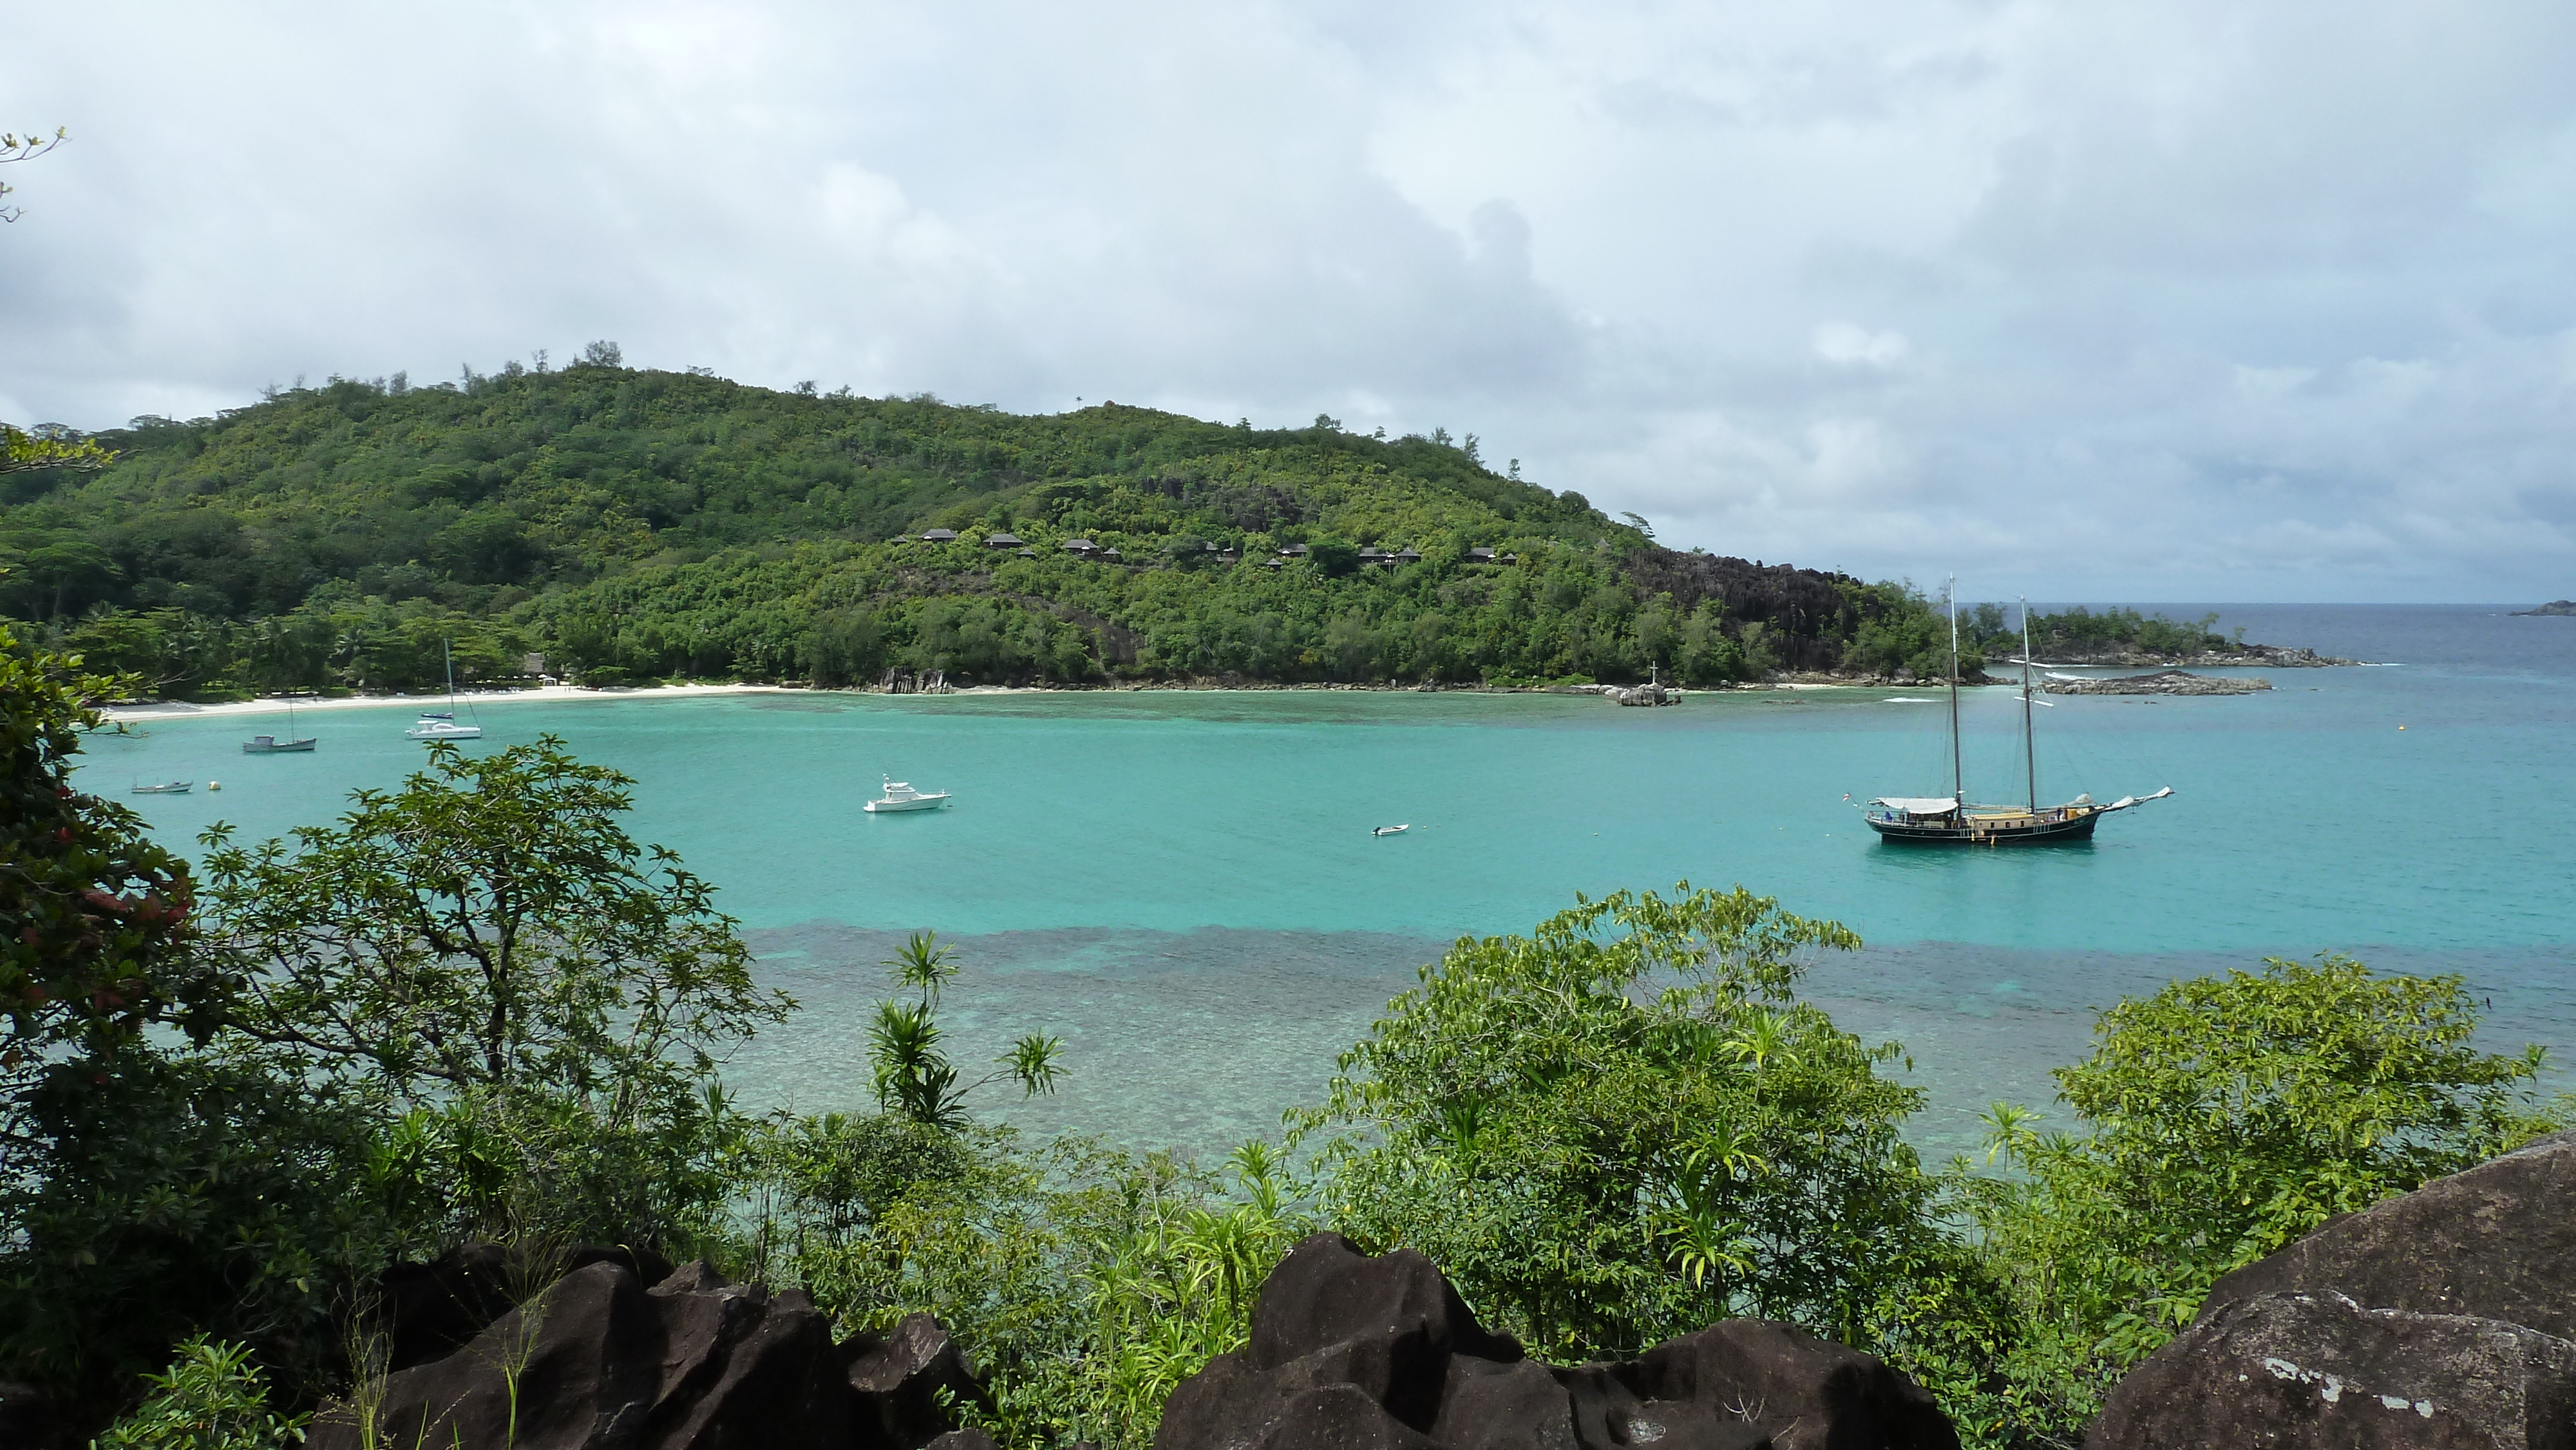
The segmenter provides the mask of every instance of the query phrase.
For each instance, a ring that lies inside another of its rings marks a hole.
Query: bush
[[[1690,891],[1673,900],[1624,892],[1550,917],[1528,938],[1463,939],[1342,1058],[1325,1105],[1298,1115],[1301,1133],[1340,1128],[1323,1207],[1331,1223],[1367,1243],[1418,1248],[1439,1263],[1478,1312],[1543,1355],[1563,1359],[1624,1355],[1731,1314],[1783,1318],[1858,1345],[1896,1331],[1889,1315],[1949,1254],[1928,1213],[1937,1187],[1896,1133],[1922,1096],[1877,1074],[1901,1049],[1863,1044],[1793,995],[1805,951],[1856,947],[1859,939],[1836,923],[1798,918],[1747,892]]]
[[[272,1415],[267,1407],[262,1376],[244,1347],[210,1341],[202,1334],[183,1343],[166,1373],[150,1377],[152,1392],[133,1413],[116,1422],[93,1445],[93,1450],[279,1450],[302,1441],[301,1420]]]
[[[1008,1129],[943,1127],[894,1114],[781,1121],[766,1126],[746,1161],[756,1190],[755,1237],[764,1271],[803,1285],[849,1329],[886,1329],[914,1310],[937,1314],[986,1371],[990,1403],[967,1410],[1009,1447],[1090,1441],[1121,1450],[1145,1450],[1170,1390],[1214,1357],[1247,1343],[1251,1305],[1270,1269],[1313,1226],[1281,1161],[1266,1145],[1249,1145],[1231,1160],[1232,1196],[1212,1176],[1162,1154],[1131,1156],[1076,1138],[1028,1149]]]
[[[2476,1008],[2458,977],[2373,976],[2359,961],[2329,954],[2311,964],[2269,959],[2261,971],[2175,982],[2150,998],[2125,1001],[2101,1015],[2092,1056],[2055,1074],[2063,1098],[2089,1133],[2040,1131],[2033,1111],[2001,1103],[1989,1114],[1990,1152],[2026,1175],[2012,1180],[1959,1176],[1963,1206],[1983,1235],[1986,1257],[2012,1294],[2023,1333],[1998,1364],[2006,1387],[1997,1409],[2018,1432],[2072,1444],[2118,1376],[2188,1324],[2218,1276],[2270,1254],[2321,1223],[2483,1161],[2552,1125],[2531,1100],[2541,1054],[2489,1055],[2470,1047]]]

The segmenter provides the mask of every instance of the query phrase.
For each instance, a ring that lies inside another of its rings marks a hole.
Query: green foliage
[[[1580,500],[1492,473],[1444,436],[1379,441],[1321,427],[1260,432],[1114,405],[1040,418],[913,400],[766,392],[707,377],[623,369],[602,349],[593,362],[425,388],[341,380],[193,423],[147,417],[110,436],[118,460],[97,475],[31,474],[0,530],[0,608],[129,658],[152,687],[174,694],[294,687],[418,688],[436,681],[435,642],[454,637],[465,679],[507,680],[532,651],[593,682],[695,675],[864,683],[895,667],[995,682],[1236,675],[1286,681],[1640,677],[1656,667],[1714,685],[1780,665],[1830,664],[1864,615],[1921,608],[1898,592],[1844,598],[1823,575],[1802,584],[1822,598],[1788,607],[1770,574],[1745,565],[1720,609],[1690,591],[1661,606],[1636,573],[1639,559],[1680,560]],[[1420,562],[1362,567],[1361,547],[1418,550]],[[935,525],[963,533],[955,544],[885,542]],[[997,530],[1026,538],[1035,557],[981,546]],[[1078,537],[1124,560],[1063,550]],[[1476,547],[1518,557],[1511,566],[1469,556]]]
[[[937,943],[935,933],[914,932],[896,957],[886,962],[898,984],[921,994],[914,1003],[881,1000],[869,1036],[874,1088],[880,1106],[924,1126],[955,1128],[966,1124],[965,1098],[974,1091],[1007,1075],[1020,1084],[1025,1097],[1052,1093],[1060,1070],[1061,1039],[1034,1033],[1024,1036],[998,1062],[1001,1070],[972,1083],[960,1083],[957,1067],[938,1046],[943,1034],[935,1019],[941,989],[956,973],[952,948]]]
[[[181,1344],[167,1372],[151,1377],[152,1392],[136,1410],[116,1422],[92,1444],[93,1450],[281,1450],[302,1441],[301,1421],[269,1412],[262,1376],[246,1347],[218,1342],[199,1334]]]
[[[2096,613],[2081,605],[2062,612],[2031,615],[2028,628],[2036,657],[2085,657],[2123,647],[2154,655],[2175,656],[2204,652],[2233,653],[2242,649],[2241,630],[2235,638],[2216,634],[2212,628],[2219,617],[2214,611],[2197,620],[2177,622],[2160,614],[2146,615],[2133,608],[2114,608]],[[2019,656],[2022,630],[2018,616],[1991,602],[1961,616],[1962,636],[1983,649],[1994,649]]]
[[[1796,917],[1747,892],[1690,891],[1672,899],[1623,893],[1558,914],[1526,938],[1462,939],[1342,1060],[1325,1105],[1301,1116],[1305,1131],[1339,1125],[1362,1133],[1337,1144],[1325,1204],[1332,1222],[1366,1241],[1418,1248],[1440,1263],[1482,1315],[1551,1358],[1622,1355],[1733,1313],[1790,1319],[1849,1342],[1881,1342],[1898,1331],[1889,1307],[1943,1252],[1927,1216],[1935,1186],[1896,1133],[1922,1096],[1877,1075],[1899,1048],[1865,1045],[1793,995],[1803,952],[1859,945],[1842,926]]]
[[[151,1022],[175,1022],[200,1039],[212,1030],[225,983],[181,952],[194,890],[185,863],[146,839],[139,819],[119,805],[72,790],[69,774],[84,731],[103,723],[88,701],[115,689],[113,680],[84,672],[81,659],[26,647],[0,626],[0,812],[0,1025],[0,1084],[15,1083],[42,1052],[69,1047],[98,1056],[134,1041]]]
[[[2010,1285],[2027,1332],[2005,1363],[2010,1413],[2024,1431],[2073,1443],[2116,1377],[2187,1324],[2218,1276],[2267,1255],[2326,1220],[2471,1166],[2550,1126],[2531,1104],[2540,1050],[2505,1057],[2474,1050],[2475,1006],[2457,977],[2374,976],[2358,961],[2327,954],[2311,964],[2271,959],[2257,972],[2175,982],[2151,998],[2122,1002],[2101,1016],[2092,1057],[2056,1073],[2062,1096],[2089,1133],[2043,1132],[2031,1111],[2000,1103],[1990,1115],[1990,1156],[2006,1159],[2022,1176],[1958,1180],[1991,1262]]]
[[[962,1408],[1011,1448],[1088,1441],[1119,1449],[1148,1447],[1164,1400],[1179,1381],[1248,1340],[1250,1307],[1270,1269],[1314,1224],[1279,1156],[1264,1144],[1248,1145],[1229,1162],[1230,1194],[1210,1176],[1161,1154],[1136,1157],[1070,1138],[1027,1150],[1006,1129],[943,1128],[889,1115],[792,1120],[769,1125],[750,1157],[770,1272],[802,1283],[848,1327],[886,1330],[908,1312],[931,1311],[971,1350],[988,1379],[988,1402]]]
[[[394,795],[364,790],[342,822],[244,850],[219,826],[207,834],[208,940],[250,981],[232,1025],[309,1082],[332,1083],[411,1110],[388,1153],[423,1165],[493,1162],[497,1197],[462,1191],[477,1179],[464,1173],[449,1208],[463,1224],[682,1244],[704,1229],[718,1191],[711,1174],[734,1120],[714,1077],[720,1055],[793,1007],[785,996],[756,988],[733,922],[714,909],[711,889],[667,851],[634,844],[617,820],[629,805],[627,777],[574,760],[550,737],[479,758],[433,745],[429,767]]]
[[[415,1241],[400,1232],[370,1180],[364,1105],[314,1093],[253,1063],[211,1053],[160,1054],[132,1046],[109,1059],[67,1059],[8,1101],[7,1119],[14,1147],[0,1197],[0,1374],[44,1387],[61,1404],[102,1419],[126,1399],[138,1377],[164,1363],[174,1342],[201,1330],[255,1346],[292,1395],[309,1396],[331,1374],[332,1310],[346,1287]]]

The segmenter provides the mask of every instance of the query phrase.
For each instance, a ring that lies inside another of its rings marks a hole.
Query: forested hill
[[[702,374],[634,370],[603,362],[423,387],[337,380],[204,420],[145,419],[100,437],[117,461],[97,474],[31,473],[0,479],[0,607],[105,665],[199,696],[294,686],[410,687],[435,680],[444,639],[469,680],[514,677],[530,652],[593,682],[686,676],[858,682],[904,668],[985,682],[1208,678],[1491,682],[1666,677],[1711,684],[1787,669],[1933,670],[1938,632],[1923,602],[1896,586],[1657,547],[1640,527],[1482,465],[1474,439],[1358,437],[1326,419],[1298,431],[1228,426],[1110,403],[1063,415],[748,387]]]

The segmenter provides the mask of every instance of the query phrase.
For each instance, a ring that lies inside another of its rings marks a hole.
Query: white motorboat
[[[134,794],[187,794],[191,792],[193,783],[189,781],[171,781],[163,783],[137,784],[132,788]]]
[[[409,738],[426,742],[478,740],[484,733],[479,724],[460,724],[455,720],[452,655],[449,643],[442,641],[442,656],[445,667],[449,708],[444,711],[426,711],[421,713],[414,727],[405,732]]]
[[[918,792],[909,783],[892,781],[890,777],[883,777],[883,796],[863,804],[863,811],[881,813],[925,810],[943,807],[950,800],[950,792]]]
[[[1409,830],[1409,823],[1376,827],[1371,830],[1374,838],[1403,833]]]

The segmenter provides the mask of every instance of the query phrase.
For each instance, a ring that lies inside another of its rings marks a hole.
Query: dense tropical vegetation
[[[904,668],[993,683],[1205,678],[1321,682],[1673,678],[1711,685],[1786,669],[1937,670],[1946,638],[1924,600],[1903,586],[1657,547],[1646,529],[1482,464],[1477,438],[1354,436],[1326,417],[1294,431],[1232,427],[1114,404],[1031,418],[935,401],[751,388],[705,375],[628,369],[606,343],[577,362],[424,386],[339,379],[188,423],[150,417],[93,438],[55,437],[0,483],[0,606],[42,639],[170,693],[206,697],[279,688],[415,688],[437,681],[443,640],[468,681],[511,680],[539,653],[552,671],[599,683],[681,676],[852,683]]]
[[[41,1390],[57,1444],[106,1430],[103,1445],[278,1446],[295,1418],[368,1372],[367,1285],[384,1264],[472,1239],[637,1242],[808,1291],[852,1329],[932,1310],[975,1350],[992,1390],[979,1414],[1008,1446],[1143,1446],[1173,1385],[1243,1339],[1266,1270],[1314,1227],[1432,1253],[1485,1317],[1554,1356],[1615,1355],[1728,1313],[1779,1316],[1883,1355],[1935,1390],[1974,1445],[2073,1445],[2116,1375],[2175,1333],[2216,1278],[2333,1216],[2477,1161],[2550,1126],[2532,1091],[2541,1057],[2476,1051],[2474,1005],[2457,978],[2383,977],[2340,957],[2184,982],[2102,1014],[2092,1057],[2057,1074],[2070,1128],[1999,1103],[1986,1163],[1923,1164],[1901,1132],[1922,1096],[1886,1075],[1904,1049],[1857,1040],[1797,993],[1804,964],[1857,938],[1739,889],[1583,901],[1521,937],[1460,940],[1340,1061],[1321,1100],[1217,1168],[1079,1137],[1032,1143],[975,1116],[980,1087],[1046,1092],[1074,1063],[1039,1029],[979,1076],[942,1049],[939,994],[960,964],[927,933],[900,952],[851,1092],[878,1111],[756,1118],[737,1110],[720,1074],[723,1049],[795,1009],[754,982],[735,928],[675,856],[624,834],[628,781],[542,742],[470,759],[445,746],[397,792],[361,794],[339,822],[252,846],[212,832],[202,874],[147,843],[130,813],[71,789],[68,769],[110,683],[0,631],[10,832],[0,864],[0,1380]]]

